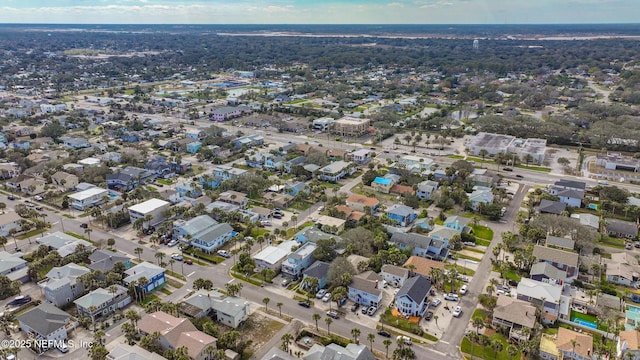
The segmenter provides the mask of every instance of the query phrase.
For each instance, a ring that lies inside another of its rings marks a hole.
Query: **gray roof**
[[[286,352],[285,352],[279,348],[274,346],[260,359],[263,360],[297,360],[298,358]]]
[[[27,262],[21,258],[22,253],[11,254],[5,251],[0,251],[0,273],[4,273],[15,267],[25,264]]]
[[[553,246],[571,250],[574,250],[575,245],[575,241],[571,239],[563,237],[560,237],[548,235],[546,241],[547,245],[551,245]]]
[[[398,292],[397,297],[406,296],[410,298],[413,302],[418,304],[422,302],[428,295],[431,288],[431,284],[429,280],[419,274],[407,280]]]
[[[211,226],[216,225],[218,222],[213,219],[208,215],[201,215],[196,217],[178,224],[174,224],[175,227],[178,227],[188,234],[190,234],[193,236],[198,232],[208,228]]]
[[[397,232],[392,235],[390,240],[393,242],[400,243],[418,248],[426,249],[430,245],[431,240],[428,236],[422,235],[415,233],[405,233]]]
[[[109,250],[97,250],[89,256],[90,263],[89,268],[93,270],[99,270],[104,273],[109,271],[113,268],[116,263],[125,263],[131,260],[128,257]]]
[[[50,270],[46,275],[47,278],[52,279],[59,279],[72,278],[74,279],[82,275],[91,272],[88,268],[78,265],[74,263],[70,263],[60,267],[55,267]]]
[[[154,277],[162,273],[164,273],[164,269],[154,264],[144,261],[143,262],[125,271],[125,274],[129,276],[123,279],[126,284],[130,284],[132,282],[137,280],[142,277],[145,277],[149,282]]]
[[[585,192],[576,190],[570,189],[566,189],[568,190],[562,190],[557,193],[557,196],[562,197],[580,199],[580,200],[584,198],[584,193]]]
[[[566,208],[566,204],[558,201],[553,201],[546,199],[542,199],[539,206],[537,208],[538,211],[547,213],[558,214],[562,213]]]
[[[80,239],[74,237],[58,231],[54,233],[47,235],[42,238],[36,240],[37,243],[43,244],[48,246],[56,250],[60,250],[64,248],[67,253],[64,256],[61,252],[60,255],[63,257],[74,252],[75,252],[75,248],[78,244],[82,244],[89,248],[93,248],[93,245],[87,241]]]
[[[381,271],[382,272],[402,277],[404,277],[408,276],[408,270],[402,267],[394,265],[386,264],[382,266]]]
[[[322,261],[315,261],[309,268],[303,271],[303,275],[305,275],[309,277],[314,277],[318,279],[322,279],[323,278],[328,274],[328,269],[329,271],[330,264]]]
[[[632,222],[625,221],[609,218],[605,218],[607,223],[606,228],[608,232],[613,232],[622,234],[626,234],[636,236],[638,232],[638,228],[636,224]]]
[[[166,360],[166,358],[156,353],[152,353],[136,345],[132,346],[125,343],[116,342],[112,342],[106,346],[110,350],[109,355],[107,358],[111,360]]]
[[[59,309],[50,303],[45,302],[17,317],[18,320],[41,335],[46,336],[65,326],[71,316],[67,313]]]
[[[297,238],[298,236],[302,236],[308,240],[306,241],[316,242],[320,240],[333,238],[340,242],[341,238],[335,235],[326,233],[317,228],[313,226],[308,226],[299,231],[298,233],[294,234],[294,238]]]
[[[99,309],[101,305],[106,303],[115,297],[127,293],[127,288],[119,285],[113,285],[117,289],[115,293],[112,293],[109,289],[99,288],[81,297],[74,301],[75,304],[80,306],[85,309],[89,309],[89,307],[94,306]]]
[[[232,317],[236,317],[238,313],[243,313],[248,303],[247,301],[240,298],[227,296],[215,290],[209,291],[201,289],[188,298],[183,301],[183,303],[203,311],[214,309],[218,312],[223,313]]]
[[[216,239],[220,237],[233,231],[233,228],[229,224],[225,223],[220,223],[222,224],[217,224],[209,228],[205,231],[201,233],[197,233],[194,237],[202,240],[203,241],[208,242]]]
[[[555,185],[559,187],[568,188],[573,188],[580,189],[584,190],[586,187],[586,183],[580,181],[566,180],[560,180],[555,182]]]
[[[362,344],[349,344],[345,347],[335,344],[328,344],[326,347],[318,344],[314,344],[304,357],[305,360],[376,360],[375,356],[369,351],[368,347]]]
[[[563,264],[578,267],[579,254],[562,250],[547,247],[539,245],[535,245],[533,251],[532,255],[537,259],[541,261],[548,261],[553,262],[559,264]]]
[[[394,204],[392,207],[387,210],[387,213],[391,213],[399,215],[404,217],[414,213],[414,211],[412,208],[405,205],[398,204]]]
[[[558,269],[549,263],[545,262],[540,262],[532,265],[530,272],[530,276],[539,275],[544,275],[548,278],[556,279],[561,280],[566,280],[566,271]]]

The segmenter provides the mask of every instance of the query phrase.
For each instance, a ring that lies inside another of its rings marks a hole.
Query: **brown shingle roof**
[[[360,195],[355,194],[350,196],[346,199],[347,203],[355,203],[360,204],[364,206],[374,207],[378,205],[380,203],[377,199],[361,195]]]
[[[158,311],[143,317],[138,323],[138,328],[143,332],[149,334],[157,331],[166,339],[169,344],[174,345],[175,348],[181,333],[186,332],[197,331],[197,329],[187,318],[177,318],[162,311]]]
[[[503,320],[529,328],[533,328],[536,321],[535,313],[536,315],[536,308],[527,302],[507,296],[498,296],[496,306],[494,309],[493,317],[499,319]]]
[[[403,267],[407,268],[411,265],[415,266],[414,272],[423,276],[430,277],[430,272],[432,268],[444,269],[444,263],[437,261],[416,256],[412,256],[404,263]]]
[[[188,355],[192,358],[198,358],[198,356],[207,346],[211,344],[215,346],[217,339],[203,332],[195,330],[197,331],[191,331],[180,333],[176,343],[172,344],[176,349],[184,345],[188,350]]]
[[[576,340],[575,352],[584,358],[589,358],[592,353],[593,345],[593,339],[591,336],[581,333],[579,333],[562,327],[558,329],[557,341],[556,341],[558,350],[572,352],[574,351],[573,345],[571,344],[571,340]]]
[[[391,187],[390,192],[396,194],[404,194],[413,195],[415,191],[414,192],[413,187],[396,184]]]
[[[626,343],[627,345],[627,349],[632,350],[637,350],[639,349],[640,341],[640,332],[636,330],[630,330],[626,331],[621,331],[619,334],[620,339],[620,343]]]

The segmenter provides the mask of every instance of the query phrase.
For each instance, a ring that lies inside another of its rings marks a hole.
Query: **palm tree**
[[[351,334],[354,340],[354,343],[358,343],[358,338],[361,333],[361,330],[358,328],[355,328],[351,329]]]
[[[140,247],[136,247],[134,250],[134,252],[138,257],[139,261],[141,261],[141,254],[143,253],[144,249]]]
[[[325,317],[325,322],[327,326],[328,335],[331,335],[330,330],[330,326],[333,321],[332,318],[328,317],[326,319]]]
[[[286,352],[290,351],[289,350],[289,346],[291,342],[293,339],[293,335],[292,335],[290,333],[286,333],[281,336],[282,343],[282,350]]]
[[[370,345],[370,351],[373,351],[372,346],[373,348],[373,343],[375,340],[375,334],[371,333],[370,332],[367,336],[368,341],[369,339]]]
[[[385,339],[383,342],[384,347],[385,345],[386,353],[386,358],[388,359],[389,348],[392,343],[393,343],[392,340],[388,339]]]
[[[495,339],[491,341],[491,347],[494,351],[495,359],[497,359],[498,353],[499,353],[503,350],[504,346],[504,344],[500,341],[497,339]]]
[[[476,317],[477,318],[473,318],[472,324],[476,329],[476,334],[480,335],[479,334],[479,330],[484,327],[484,321],[482,318]]]
[[[312,317],[315,322],[317,332],[319,330],[318,325],[318,320],[321,319],[321,315],[317,313],[314,313]]]
[[[508,345],[506,349],[506,351],[508,355],[511,359],[515,358],[515,357],[518,353],[518,349],[514,346],[512,345]]]
[[[282,317],[282,309],[283,303],[281,302],[277,302],[276,306],[278,307],[279,311],[280,317]]]
[[[88,235],[87,236],[89,240],[90,241],[91,241],[90,234],[93,230],[90,228],[86,228],[85,230],[84,228],[84,233]]]
[[[137,330],[137,323],[141,318],[141,317],[135,310],[131,309],[125,313],[125,318],[126,318],[131,321],[131,323]]]
[[[265,309],[267,312],[268,308],[268,303],[270,302],[270,298],[268,297],[264,297],[262,301],[265,305]]]
[[[572,347],[572,357],[575,356],[575,350],[576,346],[580,346],[576,339],[572,339],[571,338],[570,343]]]
[[[160,265],[160,264],[166,255],[165,253],[161,252],[156,252],[154,256],[155,256],[158,262],[158,265]]]

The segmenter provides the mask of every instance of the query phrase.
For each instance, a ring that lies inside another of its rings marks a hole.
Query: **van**
[[[599,180],[597,183],[600,185],[607,185],[609,184],[608,181],[604,180]]]
[[[397,339],[398,342],[402,341],[406,345],[411,346],[412,344],[412,339],[406,336],[398,336]]]

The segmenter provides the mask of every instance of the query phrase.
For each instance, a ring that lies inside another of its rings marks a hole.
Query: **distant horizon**
[[[222,25],[280,25],[287,24],[311,25],[315,24],[334,25],[386,25],[405,24],[428,25],[471,24],[513,25],[519,24],[635,24],[640,22],[640,3],[636,0],[464,0],[213,0],[104,0],[97,1],[76,0],[4,0],[0,10],[0,23],[7,24],[145,25],[175,24]]]
[[[635,22],[599,23],[48,23],[44,22],[24,23],[10,23],[0,22],[0,26],[5,25],[63,25],[86,26],[106,25],[111,26],[338,26],[342,25],[351,26],[520,26],[568,26],[599,25],[640,25],[640,21]]]

